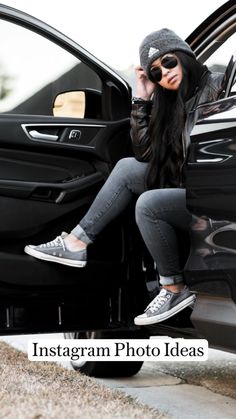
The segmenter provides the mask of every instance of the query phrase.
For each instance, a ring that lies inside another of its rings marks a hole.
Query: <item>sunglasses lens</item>
[[[161,61],[161,66],[167,69],[171,69],[177,66],[178,64],[177,58],[172,56],[165,56]],[[160,82],[162,78],[162,71],[160,67],[152,67],[150,71],[150,76],[151,81],[156,82]]]
[[[160,82],[162,78],[162,72],[160,68],[158,67],[155,68],[155,67],[150,70],[151,78],[151,80],[154,82]]]
[[[162,66],[168,69],[171,69],[177,66],[178,62],[176,58],[171,56],[167,56],[162,59],[161,64]]]

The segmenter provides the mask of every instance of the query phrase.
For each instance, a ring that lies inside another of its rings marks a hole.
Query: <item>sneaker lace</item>
[[[165,290],[161,290],[161,291],[147,307],[145,311],[149,310],[153,313],[155,311],[159,308],[163,306],[164,303],[168,300],[169,296],[166,292]]]
[[[41,244],[39,247],[42,248],[49,248],[58,247],[62,247],[65,252],[65,245],[63,240],[61,236],[57,236],[55,239],[49,242]]]

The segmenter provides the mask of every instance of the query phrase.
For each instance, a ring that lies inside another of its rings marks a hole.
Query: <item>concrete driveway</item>
[[[151,407],[157,408],[163,413],[165,413],[176,419],[209,419],[209,417],[216,419],[236,419],[236,355],[210,349],[208,362],[162,362],[156,363],[150,362],[146,362],[139,374],[131,378],[111,380],[107,379],[98,380],[111,387],[117,388],[134,397],[137,397],[140,402],[147,404]]]

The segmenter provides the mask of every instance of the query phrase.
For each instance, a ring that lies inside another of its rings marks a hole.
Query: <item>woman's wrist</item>
[[[134,96],[132,99],[132,103],[135,104],[141,104],[146,102],[150,102],[150,98],[144,98],[140,96]]]

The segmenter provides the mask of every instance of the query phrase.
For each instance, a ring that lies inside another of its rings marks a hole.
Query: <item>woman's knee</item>
[[[148,217],[146,216],[152,217],[154,214],[154,207],[156,213],[156,209],[154,206],[154,198],[153,200],[154,195],[154,191],[150,190],[152,191],[147,191],[141,194],[138,199],[136,203],[135,211],[135,215],[137,224],[141,223],[144,217]]]
[[[131,177],[132,180],[134,176],[133,173],[134,172],[132,168],[133,166],[133,160],[135,160],[135,159],[131,157],[132,158],[126,157],[128,158],[123,158],[118,161],[115,166],[111,174],[113,179],[115,178],[117,182],[119,178],[119,183],[123,183],[127,184],[129,181]]]
[[[134,157],[127,157],[120,159],[116,164],[113,170],[122,171],[120,172],[125,172],[130,171],[137,161]]]
[[[140,219],[139,218],[145,215],[148,216],[152,216],[156,218],[162,218],[162,215],[169,206],[170,204],[169,194],[167,193],[167,189],[156,189],[154,190],[150,190],[145,192],[141,194],[137,201],[136,206],[136,218]]]
[[[118,176],[120,180],[126,181],[124,182],[128,184],[130,183],[132,184],[138,182],[138,183],[143,182],[144,184],[145,175],[147,167],[147,163],[138,161],[133,157],[129,157],[119,160],[116,164],[116,165],[113,170],[113,176]]]
[[[150,220],[154,218],[157,223],[158,220],[170,223],[174,222],[177,226],[181,226],[181,228],[186,229],[191,221],[191,215],[188,211],[186,207],[186,195],[184,189],[160,189],[152,190],[145,192],[141,195],[137,201],[136,206],[136,220],[139,225],[145,219],[149,218]]]

